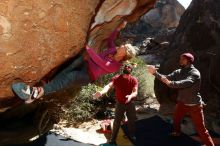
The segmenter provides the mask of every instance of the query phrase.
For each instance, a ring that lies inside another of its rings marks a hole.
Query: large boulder
[[[0,60],[1,64],[0,79],[1,80],[0,87],[0,117],[0,145],[13,142],[14,143],[27,141],[30,138],[38,134],[41,135],[50,129],[52,125],[58,121],[60,108],[64,105],[68,103],[68,98],[61,94],[55,95],[49,100],[45,99],[39,102],[38,101],[31,104],[27,105],[17,98],[15,98],[10,87],[13,82],[21,81],[33,85],[39,82],[42,78],[47,79],[55,72],[59,71],[59,67],[71,59],[83,49],[88,39],[92,40],[94,44],[92,47],[97,51],[101,51],[103,45],[102,42],[121,21],[122,23],[122,18],[129,22],[133,22],[137,20],[144,14],[153,8],[156,0],[80,0],[46,0],[27,0],[0,0]],[[15,106],[4,112],[3,107],[11,106]],[[61,97],[59,101],[57,97]]]
[[[92,16],[96,13],[95,9],[100,2],[97,0],[92,1],[86,0],[82,2],[71,0],[62,1],[62,0],[55,1],[51,0],[45,1],[39,1],[31,0],[27,1],[23,0],[19,1],[11,0],[5,0],[0,2],[0,53],[1,65],[0,78],[1,82],[0,87],[0,98],[3,98],[13,96],[10,87],[11,84],[16,81],[22,81],[30,84],[34,84],[47,74],[49,71],[63,63],[64,61],[78,53],[80,49],[84,46],[89,28]]]
[[[47,1],[39,1],[29,0],[28,2],[23,0],[19,1],[9,0],[0,1],[0,42],[0,49],[1,65],[0,78],[1,82],[0,87],[0,99],[3,98],[13,96],[10,87],[11,83],[18,81],[22,81],[33,85],[46,75],[50,71],[78,53],[84,46],[88,37],[95,37],[98,30],[102,37],[96,38],[96,49],[99,48],[99,43],[121,22],[121,18],[126,16],[127,21],[135,21],[154,6],[154,0],[105,0],[107,1],[95,0],[92,1],[88,0],[79,1],[69,0],[64,1],[60,0],[55,2],[51,0]]]
[[[205,109],[207,116],[215,119],[220,117],[220,79],[219,75],[220,71],[219,65],[220,67],[220,35],[219,37],[220,29],[220,1],[210,0],[195,0],[191,4],[182,16],[178,26],[176,30],[170,43],[169,49],[167,49],[165,58],[161,66],[159,71],[162,73],[167,74],[175,70],[178,66],[179,55],[184,52],[191,52],[196,56],[195,65],[200,71],[202,77],[201,94],[204,100],[207,105]],[[176,96],[176,91],[169,89],[156,79],[155,84],[155,89],[156,95],[158,99],[162,106],[171,105],[168,103],[174,103]],[[168,108],[172,109],[172,106],[168,106]]]

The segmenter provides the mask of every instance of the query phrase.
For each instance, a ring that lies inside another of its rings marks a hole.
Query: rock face
[[[196,57],[195,66],[200,70],[202,78],[201,93],[204,100],[207,104],[206,109],[207,115],[215,118],[220,116],[220,79],[219,75],[220,71],[219,67],[220,65],[220,35],[219,37],[220,29],[220,1],[210,0],[197,0],[192,2],[189,7],[182,16],[179,24],[173,37],[169,48],[166,52],[166,56],[163,63],[160,68],[160,72],[165,74],[169,73],[178,67],[178,63],[179,55],[184,52],[189,52],[193,53]],[[160,83],[161,82],[156,81],[155,87],[156,95],[158,99],[161,104],[170,103],[175,100],[175,91],[171,91]]]
[[[6,99],[14,98],[12,93],[10,87],[13,82],[22,81],[32,85],[36,84],[43,78],[47,77],[50,72],[61,65],[68,60],[74,57],[84,46],[88,39],[95,43],[92,47],[99,51],[103,48],[103,41],[122,20],[122,18],[129,22],[133,22],[137,20],[145,13],[153,8],[156,0],[79,0],[37,0],[18,0],[0,0],[0,69],[0,107],[9,106],[14,102],[2,102]],[[66,104],[67,100],[61,95],[63,99],[63,103],[54,99],[46,102],[42,101],[41,103],[36,102],[30,105],[26,105],[22,104],[3,113],[0,113],[0,120],[1,128],[0,135],[1,137],[0,144],[8,143],[13,141],[14,143],[27,141],[30,138],[38,134],[42,134],[50,129],[52,124],[58,121],[56,117],[59,113],[58,112],[61,104]]]
[[[87,34],[92,16],[95,14],[95,10],[100,0],[89,1],[91,0],[76,1],[72,0],[64,0],[55,1],[51,0],[47,1],[39,1],[31,0],[27,1],[23,0],[19,1],[11,0],[4,0],[0,2],[0,51],[1,67],[0,76],[0,98],[8,97],[13,95],[10,90],[10,84],[15,81],[23,81],[32,84],[36,83],[52,69],[61,64],[66,60],[78,53],[85,43]]]

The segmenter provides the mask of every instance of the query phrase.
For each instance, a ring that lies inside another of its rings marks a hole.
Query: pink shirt
[[[108,49],[103,52],[99,54],[95,54],[97,53],[91,48],[87,47],[86,49],[88,54],[89,54],[90,58],[87,60],[88,64],[88,70],[90,74],[91,79],[94,81],[98,79],[101,75],[105,75],[106,74],[115,72],[119,70],[122,64],[116,61],[109,57],[109,53],[110,54],[114,55],[116,52],[116,47],[114,43],[115,38],[116,39],[118,32],[116,29],[115,32],[114,30],[108,39],[107,38],[108,44]]]

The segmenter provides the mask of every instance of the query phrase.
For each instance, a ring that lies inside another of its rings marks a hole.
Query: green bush
[[[67,110],[67,114],[68,120],[72,122],[76,122],[85,121],[90,119],[93,118],[94,114],[95,114],[96,106],[94,103],[94,101],[92,98],[92,96],[96,91],[101,90],[99,86],[97,86],[94,84],[88,84],[87,86],[83,86],[81,90],[77,96],[73,98],[72,99],[70,106]]]
[[[134,76],[138,79],[139,88],[138,89],[138,95],[137,100],[139,100],[149,97],[151,97],[154,92],[153,86],[154,84],[154,76],[150,75],[152,74],[147,73],[146,66],[146,64],[143,59],[142,59],[138,57],[131,60],[132,63],[136,63],[137,65],[137,67],[133,69],[132,74]]]

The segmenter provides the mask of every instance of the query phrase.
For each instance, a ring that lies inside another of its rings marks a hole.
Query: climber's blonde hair
[[[126,55],[123,60],[126,61],[124,60],[128,60],[136,56],[139,49],[135,46],[134,46],[129,43],[127,43],[124,45],[126,49]]]

